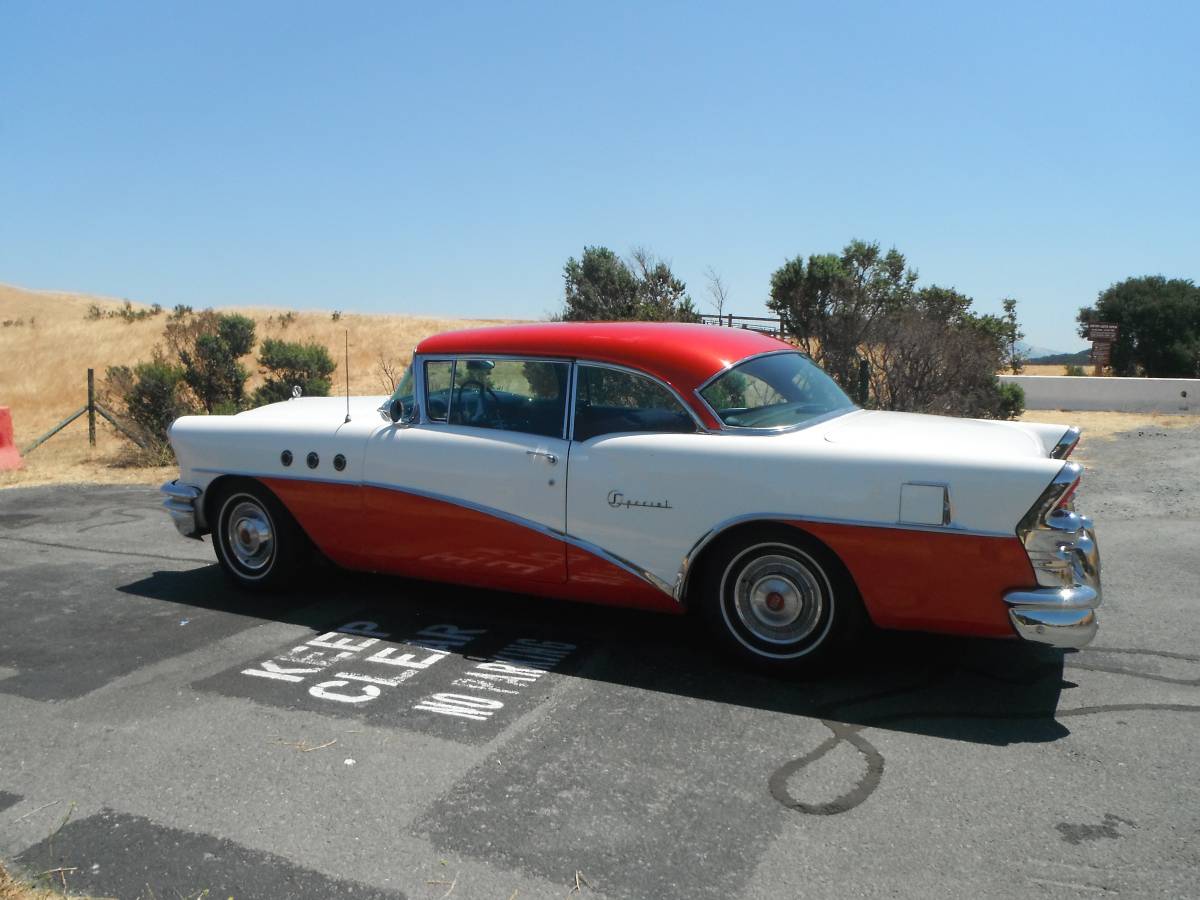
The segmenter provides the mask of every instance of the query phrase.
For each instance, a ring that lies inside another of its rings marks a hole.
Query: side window
[[[676,397],[665,387],[648,377],[624,371],[597,366],[579,365],[573,437],[579,441],[607,433],[637,432],[688,433],[696,430],[694,420]]]
[[[454,365],[448,421],[453,424],[520,432],[562,438],[566,405],[566,389],[571,364],[529,360],[500,360],[461,358]]]
[[[454,361],[433,361],[425,363],[426,408],[429,421],[446,423],[450,406],[452,385],[454,370]]]

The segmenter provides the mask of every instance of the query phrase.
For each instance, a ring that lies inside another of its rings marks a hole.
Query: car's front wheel
[[[837,650],[858,634],[865,620],[861,601],[851,578],[834,555],[823,546],[794,529],[762,528],[723,542],[705,562],[700,589],[701,610],[717,640],[736,656],[759,666],[794,669],[816,669],[828,663]]]
[[[216,498],[212,535],[214,547],[219,563],[228,577],[239,586],[255,590],[272,590],[288,585],[297,574],[306,544],[306,537],[286,509],[270,491],[255,482],[239,481],[225,486]]]

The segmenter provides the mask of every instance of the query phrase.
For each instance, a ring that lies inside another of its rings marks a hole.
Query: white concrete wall
[[[1200,414],[1200,379],[1130,378],[1119,377],[1023,376],[1001,375],[1001,382],[1018,384],[1025,390],[1025,405],[1027,409],[1070,410],[1087,410]]]

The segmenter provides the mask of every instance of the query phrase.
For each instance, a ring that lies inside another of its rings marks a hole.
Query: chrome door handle
[[[557,455],[551,452],[539,449],[537,450],[527,450],[525,451],[527,455],[544,457],[550,465],[555,465],[558,461]]]

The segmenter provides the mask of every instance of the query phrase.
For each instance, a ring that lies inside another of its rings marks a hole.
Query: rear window
[[[827,374],[801,353],[784,352],[750,359],[723,373],[701,390],[700,394],[726,426],[741,428],[768,429],[792,426],[839,411],[848,411],[856,407],[849,398]]]
[[[574,423],[574,440],[582,441],[604,434],[642,432],[673,433],[688,433],[696,430],[694,421],[676,397],[664,386],[645,376],[626,371],[599,366],[579,364]]]

